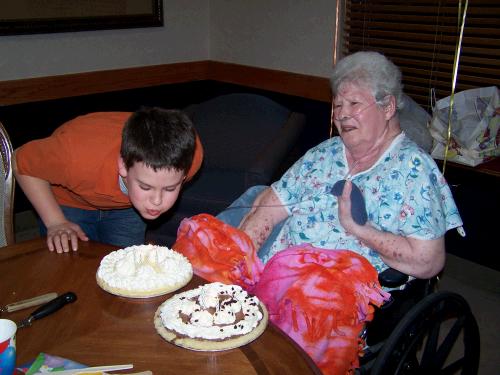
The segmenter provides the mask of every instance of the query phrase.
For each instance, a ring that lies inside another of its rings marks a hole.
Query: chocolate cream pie
[[[249,343],[259,337],[264,331],[267,325],[268,315],[266,308],[257,297],[250,295],[240,287],[236,285],[228,285],[217,282],[203,285],[197,288],[175,295],[166,301],[157,309],[154,319],[156,330],[164,339],[178,346],[193,350],[206,351],[219,351],[235,348]]]

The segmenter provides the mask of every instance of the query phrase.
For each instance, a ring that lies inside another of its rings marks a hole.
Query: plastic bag
[[[499,131],[500,121],[500,106],[499,91],[496,86],[467,90],[455,94],[452,113],[451,130],[451,138],[448,153],[447,160],[471,166],[478,165],[500,155],[500,135]],[[431,156],[443,160],[448,136],[448,125],[450,97],[438,100],[433,110],[433,115],[430,126],[430,131],[434,141]]]
[[[399,112],[399,119],[401,128],[409,138],[415,142],[419,146],[428,153],[432,151],[433,139],[428,128],[431,118],[430,114],[407,95],[403,93],[402,100],[403,105]]]

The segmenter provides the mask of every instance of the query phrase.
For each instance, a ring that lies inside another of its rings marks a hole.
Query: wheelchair
[[[360,368],[356,370],[356,375],[427,374],[454,374],[475,375],[478,371],[480,351],[480,337],[477,323],[466,300],[456,293],[444,291],[436,291],[437,277],[427,280],[416,279],[410,280],[408,276],[393,269],[389,269],[378,275],[381,285],[388,288],[395,288],[404,285],[404,289],[391,290],[391,298],[375,312],[374,319],[367,324],[361,336],[365,342],[364,354],[360,359]]]

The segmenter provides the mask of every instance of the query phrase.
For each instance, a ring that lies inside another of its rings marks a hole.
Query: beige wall
[[[114,69],[120,68],[164,64],[189,61],[205,60],[209,58],[209,0],[164,0],[164,27],[77,32],[71,33],[42,34],[15,36],[0,36],[0,80],[5,80]]]
[[[165,27],[151,28],[8,36],[0,36],[0,81],[122,68],[204,60],[208,59],[293,72],[328,77],[331,64],[333,25],[335,6],[335,0],[164,0]]]
[[[336,0],[210,0],[210,7],[210,56],[214,60],[287,71],[297,73],[328,77],[331,71]]]

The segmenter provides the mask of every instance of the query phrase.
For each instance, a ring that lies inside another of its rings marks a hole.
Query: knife
[[[22,320],[17,324],[18,328],[22,328],[30,326],[34,320],[40,319],[47,316],[60,309],[67,304],[76,301],[77,297],[73,292],[68,292],[48,302],[41,306],[32,313],[26,318]]]
[[[40,305],[55,299],[59,294],[52,292],[35,297],[8,304],[0,308],[0,313],[6,312],[9,313],[13,312],[30,307]]]

